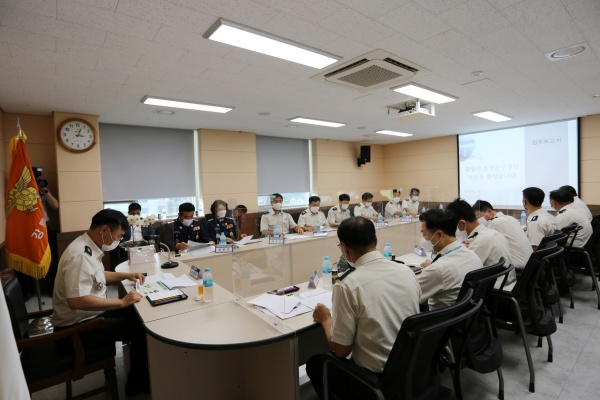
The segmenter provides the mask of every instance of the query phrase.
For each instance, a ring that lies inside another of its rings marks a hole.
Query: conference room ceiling
[[[55,111],[98,115],[103,123],[194,129],[201,128],[253,132],[263,135],[312,139],[317,138],[382,144],[546,122],[600,113],[600,78],[600,0],[339,0],[335,1],[317,0],[14,0],[0,2],[0,107],[6,113],[48,115]],[[342,57],[336,66],[379,48],[431,71],[415,77],[414,82],[457,97],[457,101],[436,106],[436,117],[413,120],[389,120],[386,106],[411,99],[384,87],[364,92],[312,79],[320,70],[211,41],[201,37],[220,17]],[[155,112],[163,107],[143,105],[140,100],[147,95],[236,107],[232,112],[221,114],[173,109],[175,115],[162,115]],[[587,49],[576,57],[552,62],[545,53],[583,43]],[[298,116],[348,123],[341,129],[291,123],[288,119]],[[490,109],[515,118],[509,122],[493,123],[471,115],[476,112]],[[381,129],[412,133],[413,137],[403,138],[374,134]]]

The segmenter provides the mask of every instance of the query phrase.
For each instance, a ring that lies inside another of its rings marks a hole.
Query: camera
[[[47,188],[48,186],[48,181],[44,179],[41,179],[42,171],[43,173],[43,168],[39,167],[32,167],[33,172],[36,179],[37,184],[40,189],[43,188]]]

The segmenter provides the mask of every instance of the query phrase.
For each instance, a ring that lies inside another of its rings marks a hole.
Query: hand
[[[131,305],[141,300],[142,296],[141,294],[135,291],[131,291],[122,299],[123,307],[126,307]]]
[[[303,230],[307,232],[314,231],[316,230],[316,227],[310,226],[307,226],[303,227]]]
[[[242,233],[240,236],[240,238],[245,238],[247,235],[248,234]]]
[[[226,239],[227,243],[233,244],[234,242],[234,240],[232,238],[228,237]]]
[[[296,233],[301,234],[305,233],[304,232],[304,229],[300,227],[296,227]]]
[[[419,267],[424,268],[432,264],[432,260],[431,259],[427,259],[429,260],[426,260],[419,265],[421,266]]]
[[[177,243],[175,247],[177,248],[175,249],[182,250],[187,250],[189,246],[185,243],[181,242],[182,243]]]
[[[137,280],[139,280],[140,285],[143,285],[145,281],[145,277],[146,278],[142,273],[137,272],[135,273],[129,273],[127,277],[128,280],[134,282]]]
[[[314,321],[320,324],[323,324],[323,322],[331,318],[331,314],[329,309],[323,304],[322,303],[318,303],[313,312],[313,317]]]

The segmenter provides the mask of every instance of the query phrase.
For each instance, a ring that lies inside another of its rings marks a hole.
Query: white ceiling
[[[247,0],[0,0],[0,106],[4,112],[49,115],[53,110],[100,115],[100,122],[193,129],[200,128],[248,131],[263,135],[360,141],[380,144],[538,123],[600,113],[600,100],[591,96],[600,93],[600,0],[583,0]],[[384,87],[367,93],[308,79],[319,70],[203,39],[202,35],[220,17],[341,56],[340,64],[379,47],[432,71],[414,79],[418,83],[458,97],[459,101],[436,106],[437,117],[411,121],[387,121],[386,106],[409,99]],[[173,117],[154,113],[160,108],[139,103],[145,94],[236,107],[227,114],[177,110]],[[337,129],[304,125],[294,129],[285,127],[297,115],[348,123]],[[587,50],[572,59],[550,62],[544,53],[585,42]],[[472,112],[491,109],[515,118],[506,123],[494,123],[472,116]],[[414,137],[406,139],[372,134],[379,128],[414,133]],[[472,76],[473,71],[484,71],[481,77]]]

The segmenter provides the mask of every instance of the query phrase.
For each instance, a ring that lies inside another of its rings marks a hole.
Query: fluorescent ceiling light
[[[405,84],[391,89],[394,91],[407,95],[423,100],[429,101],[433,103],[441,104],[454,101],[458,98],[439,92],[437,92],[423,86],[418,85],[414,83]]]
[[[188,109],[192,110],[203,111],[221,113],[226,113],[232,110],[233,107],[220,106],[197,103],[175,100],[153,97],[145,96],[142,100],[142,104],[151,105],[162,106],[166,107]]]
[[[309,124],[316,125],[331,127],[336,127],[334,128],[345,126],[346,124],[347,123],[342,123],[327,121],[312,119],[301,117],[297,117],[293,118],[288,121],[299,123]]]
[[[396,136],[405,137],[413,136],[413,134],[400,132],[388,130],[380,130],[375,132],[376,133],[380,134]]]
[[[487,119],[494,122],[502,122],[512,120],[512,117],[507,116],[496,112],[491,110],[487,110],[487,111],[478,112],[472,114],[474,115],[481,118]]]
[[[307,46],[236,23],[224,19],[220,19],[202,36],[205,38],[238,47],[283,59],[316,68],[321,69],[342,59],[334,55],[311,48]]]

